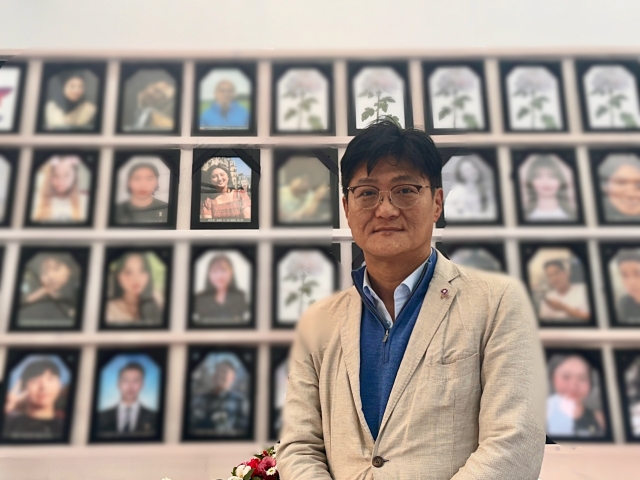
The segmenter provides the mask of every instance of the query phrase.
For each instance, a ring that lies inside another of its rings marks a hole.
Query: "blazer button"
[[[372,459],[372,465],[377,468],[381,468],[384,464],[385,461],[384,460],[381,456],[377,456]]]

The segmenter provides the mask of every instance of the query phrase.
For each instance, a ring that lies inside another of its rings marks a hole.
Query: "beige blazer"
[[[277,461],[282,480],[334,479],[339,480],[446,480],[536,480],[540,471],[545,441],[544,422],[546,375],[533,309],[521,282],[503,275],[487,273],[455,265],[438,253],[436,268],[397,375],[381,424],[378,439],[374,442],[364,417],[360,396],[360,344],[361,298],[354,287],[312,305],[300,320],[290,358],[290,373],[284,413],[284,424]],[[446,287],[448,296],[440,294]]]

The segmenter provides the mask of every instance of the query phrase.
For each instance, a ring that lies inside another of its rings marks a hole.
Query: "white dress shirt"
[[[128,432],[133,432],[135,428],[140,410],[140,404],[137,400],[136,402],[130,405],[126,405],[122,403],[123,402],[118,403],[117,412],[117,424],[118,432],[123,432],[125,429],[125,425],[128,419],[129,425]],[[128,412],[127,409],[131,409]]]

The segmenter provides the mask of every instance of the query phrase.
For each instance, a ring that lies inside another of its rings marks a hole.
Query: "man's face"
[[[227,391],[231,389],[235,380],[235,371],[231,368],[225,365],[220,365],[215,371],[213,381],[214,389],[220,391]]]
[[[554,290],[563,290],[567,288],[570,284],[569,279],[569,272],[563,269],[556,265],[552,264],[546,267],[545,272],[549,283]]]
[[[29,406],[39,409],[52,408],[54,405],[60,393],[62,386],[59,376],[58,376],[50,370],[45,370],[42,374],[27,381],[25,387]]]
[[[609,196],[611,204],[620,212],[625,215],[631,216],[640,215],[640,169],[632,165],[627,164],[619,166],[609,179],[607,183],[606,192]]]
[[[214,93],[215,101],[223,110],[228,108],[230,104],[233,100],[235,96],[235,90],[234,86],[231,82],[226,80],[221,80],[217,85]]]
[[[640,262],[631,260],[627,260],[619,264],[619,269],[624,287],[628,294],[638,303],[640,303]]]
[[[143,386],[143,375],[138,369],[127,369],[121,373],[118,386],[121,394],[121,400],[125,403],[134,403],[138,398],[140,392]]]
[[[343,197],[343,205],[354,240],[362,249],[364,253],[372,256],[391,258],[418,250],[430,243],[433,227],[442,212],[443,198],[443,190],[439,188],[433,196],[429,188],[422,188],[417,202],[412,208],[400,209],[389,203],[388,193],[384,193],[384,201],[372,209],[361,209],[354,201],[353,193],[349,192],[347,197]],[[382,191],[388,191],[399,185],[411,184],[418,185],[430,185],[430,181],[404,162],[398,163],[394,158],[382,158],[368,176],[366,164],[361,165],[355,172],[349,186],[367,185],[376,187]]]

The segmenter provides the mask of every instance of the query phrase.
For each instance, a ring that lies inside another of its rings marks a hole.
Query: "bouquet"
[[[279,474],[277,470],[276,463],[277,443],[276,445],[255,455],[248,461],[242,463],[232,469],[232,476],[227,480],[279,480]]]

